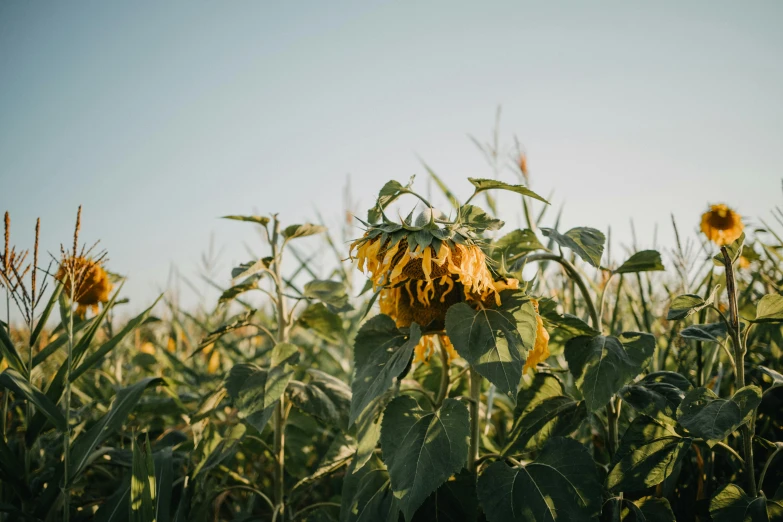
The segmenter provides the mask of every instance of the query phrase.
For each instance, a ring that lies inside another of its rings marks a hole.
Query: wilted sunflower
[[[702,216],[701,225],[701,230],[709,240],[719,246],[723,246],[731,243],[741,236],[744,228],[742,221],[741,216],[724,204],[717,204],[711,206],[709,211],[705,212]]]
[[[535,369],[537,364],[546,360],[550,354],[548,346],[550,337],[548,331],[544,328],[543,320],[539,314],[538,300],[530,299],[536,313],[536,338],[534,347],[529,352],[523,370],[525,372],[530,368]]]
[[[72,282],[74,287],[73,295],[75,302],[79,304],[75,313],[83,318],[89,306],[97,314],[99,303],[107,303],[113,286],[109,279],[108,275],[102,266],[100,261],[96,261],[82,256],[66,256],[61,260],[59,268],[55,278],[63,284],[65,295],[70,296]]]

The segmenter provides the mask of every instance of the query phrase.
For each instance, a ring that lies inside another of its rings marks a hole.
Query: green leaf
[[[713,303],[719,286],[716,286],[711,295],[705,301],[701,296],[693,294],[686,294],[680,295],[672,300],[667,316],[667,320],[677,320],[686,318],[700,311]]]
[[[478,515],[478,499],[476,493],[476,479],[474,475],[464,469],[451,480],[442,485],[428,497],[414,515],[412,522],[476,522]]]
[[[615,393],[642,371],[653,354],[655,347],[655,338],[648,333],[626,332],[619,338],[613,336],[575,337],[566,343],[564,353],[571,372],[577,380],[577,386],[585,398],[588,411],[594,412],[606,405]]]
[[[299,381],[292,381],[287,389],[287,393],[293,404],[302,411],[317,418],[330,425],[338,427],[344,430],[348,429],[348,413],[350,409],[351,397],[351,391],[349,386],[340,380],[324,372],[314,369],[309,369],[308,373],[312,376],[312,380],[306,384]]]
[[[343,321],[341,317],[327,308],[323,303],[315,303],[304,310],[297,319],[298,324],[328,343],[337,345],[345,341],[346,335],[343,325]]]
[[[623,500],[625,504],[629,509],[629,514],[633,512],[633,518],[634,522],[676,522],[676,518],[668,501],[666,498],[661,498],[648,496],[634,501]],[[623,520],[625,522],[627,519],[624,515]]]
[[[601,510],[602,492],[595,464],[587,450],[576,440],[557,437],[547,443],[535,461],[524,465],[510,467],[501,461],[496,462],[486,468],[478,480],[478,494],[480,503],[488,520],[492,522],[524,521],[529,522],[580,521],[594,520]]]
[[[772,383],[771,387],[766,389],[765,393],[770,390],[779,387],[783,386],[783,375],[776,371],[764,366],[759,365],[756,369],[771,379]]]
[[[327,306],[329,310],[335,313],[346,312],[352,310],[353,306],[349,303],[349,297],[346,292],[345,285],[343,282],[324,280],[314,280],[305,284],[303,294],[306,298],[319,300]]]
[[[269,217],[253,215],[248,216],[234,215],[222,216],[223,219],[227,219],[254,223],[266,226],[270,221]]]
[[[77,438],[73,443],[71,453],[71,460],[73,465],[71,476],[73,478],[80,474],[89,461],[91,455],[96,447],[116,430],[120,428],[141,397],[143,393],[148,387],[164,384],[163,378],[158,377],[148,377],[130,386],[120,389],[117,393],[108,412],[87,431]]]
[[[148,320],[153,309],[157,304],[163,295],[161,294],[150,307],[145,310],[140,314],[125,324],[122,330],[108,341],[103,344],[86,358],[83,363],[74,369],[71,374],[71,382],[73,382],[88,370],[96,366],[99,362],[102,359],[118,346],[127,336]]]
[[[52,311],[57,304],[64,285],[58,281],[50,297],[44,310],[40,316],[29,341],[29,345],[35,346],[35,344],[47,323]]]
[[[721,321],[717,323],[703,324],[698,324],[689,326],[680,331],[680,336],[684,338],[704,342],[711,342],[722,343],[726,338],[728,334],[728,331],[725,323]]]
[[[299,348],[295,345],[291,343],[278,343],[273,347],[270,360],[270,367],[273,368],[287,363],[292,364],[298,359],[299,352]]]
[[[732,264],[738,260],[742,252],[745,239],[745,233],[743,232],[736,240],[729,245],[726,246],[727,251],[731,260]],[[722,252],[719,251],[713,258],[714,264],[718,266],[724,266],[725,261]]]
[[[550,204],[547,200],[542,197],[528,188],[521,185],[512,185],[497,180],[474,178],[467,178],[475,186],[475,194],[488,190],[497,189],[509,191],[536,199],[545,203]]]
[[[501,256],[506,259],[512,259],[522,254],[538,250],[545,250],[534,231],[527,229],[517,229],[492,242],[490,246],[493,258],[498,262]]]
[[[757,306],[756,317],[753,322],[764,323],[780,322],[783,321],[783,295],[773,294],[763,295]]]
[[[692,438],[682,437],[662,423],[644,415],[635,418],[622,437],[619,448],[615,454],[606,483],[607,487],[613,491],[639,491],[663,482],[672,472],[685,455],[692,442]]]
[[[673,372],[664,371],[650,373],[637,383],[625,386],[619,392],[623,399],[638,412],[664,422],[668,419],[672,421],[676,420],[677,410],[686,393],[691,387],[690,382],[683,376]]]
[[[9,366],[26,378],[29,376],[25,365],[22,361],[13,343],[4,327],[0,327],[0,352],[5,360],[7,361]]]
[[[661,260],[661,256],[659,252],[654,250],[644,250],[635,253],[618,268],[614,272],[615,274],[634,273],[652,271],[663,271],[664,267]]]
[[[225,387],[238,410],[239,417],[260,432],[262,432],[273,413],[278,401],[284,392],[293,373],[290,367],[285,364],[279,364],[267,370],[252,364],[242,364],[234,365],[226,378]]]
[[[474,310],[465,303],[459,303],[450,307],[446,315],[446,330],[457,352],[475,369],[503,392],[515,396],[521,378],[527,350],[532,349],[535,343],[536,327],[535,308],[522,292],[503,291],[501,295],[502,305],[498,308]]]
[[[538,448],[553,436],[565,436],[573,432],[586,417],[584,401],[576,401],[565,394],[561,381],[553,375],[544,373],[536,373],[529,385],[524,385],[517,396],[516,406],[514,412],[515,421],[508,439],[510,441],[503,451],[504,456]]]
[[[340,522],[399,522],[400,502],[392,493],[388,472],[377,458],[373,458],[365,465],[361,467],[356,467],[356,461],[351,463],[344,479],[341,500]]]
[[[714,522],[770,522],[767,507],[767,500],[763,497],[758,497],[754,498],[747,496],[745,492],[739,486],[732,484],[728,484],[714,495],[710,502],[710,514]]]
[[[218,301],[218,304],[224,304],[233,300],[237,297],[242,294],[259,288],[257,280],[249,280],[233,286],[223,291]]]
[[[478,231],[483,231],[487,230],[491,231],[498,230],[504,226],[504,222],[489,215],[482,209],[473,205],[467,204],[460,207],[459,212],[462,222],[468,224]]]
[[[0,386],[23,396],[32,403],[47,417],[58,430],[65,431],[67,427],[65,418],[62,413],[55,404],[51,402],[47,396],[37,388],[29,383],[27,379],[25,378],[14,369],[9,367],[0,376]]]
[[[679,407],[677,413],[678,422],[694,436],[711,441],[721,441],[744,423],[760,403],[761,399],[761,390],[756,386],[747,386],[737,391],[729,400],[719,398],[712,390],[705,388],[697,388],[689,392],[685,397]]]
[[[369,405],[360,413],[356,421],[356,429],[357,449],[354,461],[356,464],[355,469],[360,469],[370,458],[373,454],[380,438],[381,428],[384,410],[389,401],[393,398],[394,394],[392,390],[390,390],[371,401]]]
[[[285,228],[282,233],[287,240],[319,234],[326,231],[326,227],[320,225],[316,225],[308,223],[300,224],[291,225]]]
[[[250,310],[234,316],[215,330],[211,332],[201,340],[196,350],[189,356],[192,357],[227,333],[251,324],[251,320],[256,311],[257,310]]]
[[[132,472],[130,492],[130,508],[129,521],[134,522],[156,522],[156,479],[153,459],[148,437],[142,450],[134,437],[132,441]]]
[[[467,407],[455,399],[446,399],[439,410],[431,412],[420,409],[413,397],[401,396],[393,400],[386,408],[381,431],[381,444],[384,461],[388,467],[392,488],[400,502],[400,506],[407,520],[411,519],[413,514],[426,498],[450,477],[463,467],[468,450],[469,427],[470,423]]]
[[[591,327],[581,319],[575,316],[566,313],[562,315],[557,312],[557,303],[551,299],[541,299],[539,302],[539,312],[546,326],[559,329],[556,333],[561,339],[567,340],[573,337],[580,336],[588,336],[592,337],[600,334],[600,332]]]
[[[601,258],[604,250],[605,238],[604,234],[598,230],[586,227],[578,227],[571,229],[564,234],[561,234],[553,229],[543,228],[541,229],[544,235],[551,238],[562,247],[570,249],[586,262],[595,267],[599,267]]]
[[[379,315],[370,319],[362,326],[357,334],[354,345],[354,362],[355,374],[352,384],[352,397],[349,421],[351,425],[355,422],[359,415],[373,399],[381,395],[392,385],[393,379],[399,376],[406,368],[411,360],[414,348],[421,338],[421,329],[416,323],[412,323],[408,335],[398,329],[393,319],[385,315]]]
[[[244,280],[250,277],[257,276],[256,279],[260,278],[264,274],[256,275],[270,267],[273,261],[273,257],[265,257],[256,261],[244,263],[232,269],[231,276],[233,281],[237,281]]]

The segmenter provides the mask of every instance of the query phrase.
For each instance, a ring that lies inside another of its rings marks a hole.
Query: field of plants
[[[516,155],[513,172],[473,178],[451,187],[428,168],[429,182],[445,208],[436,208],[411,180],[386,182],[369,211],[356,214],[356,226],[335,231],[317,223],[294,224],[277,214],[225,216],[247,230],[255,255],[233,269],[218,301],[187,310],[168,292],[135,317],[125,316],[121,276],[111,273],[110,254],[88,240],[90,223],[79,211],[74,230],[55,257],[38,251],[39,224],[28,238],[6,212],[0,260],[0,286],[9,312],[0,324],[2,419],[0,443],[0,519],[6,521],[362,521],[675,521],[783,521],[783,210],[754,208],[755,216],[740,216],[728,200],[693,209],[694,223],[672,223],[677,241],[659,250],[609,247],[604,230],[564,226],[549,201],[529,188],[525,155]],[[314,270],[308,249],[334,257],[330,274]],[[514,230],[499,219],[522,216],[527,227]],[[500,162],[492,146],[483,146],[486,156]]]

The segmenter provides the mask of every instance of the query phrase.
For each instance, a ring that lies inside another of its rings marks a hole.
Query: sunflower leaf
[[[661,254],[655,250],[644,250],[635,253],[619,267],[612,272],[615,274],[634,273],[652,271],[663,271],[664,267],[661,260]]]
[[[697,388],[689,392],[684,398],[677,410],[677,419],[680,425],[686,429],[694,436],[710,441],[721,441],[743,424],[761,402],[761,389],[752,385],[739,389],[729,400],[720,398],[708,388]]]
[[[730,244],[726,246],[727,251],[731,260],[732,264],[736,262],[742,254],[745,238],[745,234],[743,231],[738,238]],[[718,266],[724,266],[726,260],[720,250],[713,258],[714,264]]]
[[[467,406],[454,399],[446,399],[441,407],[435,412],[422,410],[413,398],[406,396],[396,397],[385,409],[381,430],[381,444],[384,461],[388,468],[392,486],[406,519],[410,520],[417,509],[432,492],[463,467],[468,450],[469,428],[470,421]]]
[[[326,227],[320,225],[316,225],[308,223],[300,224],[291,225],[285,228],[282,233],[284,237],[288,240],[296,238],[304,237],[322,233],[326,231]]]
[[[502,305],[498,308],[485,308],[475,310],[465,303],[459,303],[450,307],[446,315],[446,330],[457,352],[480,374],[497,386],[499,390],[515,398],[527,352],[534,347],[536,334],[536,314],[533,305],[522,292],[505,291],[501,293]]]
[[[758,323],[775,322],[783,322],[783,295],[773,294],[767,294],[762,297],[757,306],[756,317],[753,321]]]
[[[231,215],[223,216],[222,219],[227,219],[255,223],[260,225],[265,226],[270,222],[270,218],[265,216],[249,215],[251,216]]]
[[[354,360],[355,374],[352,384],[352,396],[349,420],[349,425],[353,424],[362,412],[373,399],[381,395],[392,385],[393,379],[399,376],[406,368],[411,360],[414,348],[421,338],[421,329],[416,323],[412,323],[408,334],[399,330],[392,318],[382,314],[369,319],[357,333],[354,345]]]
[[[566,233],[562,234],[553,229],[545,228],[540,229],[544,235],[551,238],[562,247],[570,249],[586,262],[598,268],[604,250],[604,246],[606,238],[603,233],[596,229],[585,227],[577,227],[569,230]]]
[[[489,190],[496,189],[509,191],[536,199],[545,203],[550,204],[547,200],[525,186],[508,184],[497,180],[474,178],[467,178],[475,187],[475,194]]]
[[[733,484],[728,484],[714,495],[710,502],[710,514],[715,522],[767,522],[771,520],[778,520],[778,518],[771,518],[770,515],[780,515],[783,511],[780,500],[769,500],[762,497],[749,497],[742,488]]]

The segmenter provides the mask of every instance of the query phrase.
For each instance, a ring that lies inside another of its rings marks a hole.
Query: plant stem
[[[470,443],[467,464],[468,471],[472,473],[476,472],[479,455],[480,427],[479,408],[481,385],[481,376],[472,367],[470,370],[470,395],[471,399],[470,406]]]
[[[613,396],[610,400],[606,407],[608,439],[608,448],[610,456],[613,457],[617,449],[618,439],[618,424],[620,412],[621,399]]]
[[[730,316],[729,322],[730,326],[729,330],[734,348],[734,356],[736,364],[735,379],[735,386],[737,390],[745,387],[744,362],[745,349],[741,339],[737,300],[736,281],[731,258],[725,246],[720,248],[723,255],[726,272],[726,279]],[[746,479],[748,488],[748,494],[752,497],[757,497],[753,456],[752,439],[753,435],[747,423],[740,428],[745,464]]]
[[[765,476],[769,467],[771,463],[780,451],[783,450],[783,446],[778,445],[776,449],[770,456],[767,460],[761,473],[758,485],[760,491],[763,491],[763,485]]]
[[[64,482],[63,491],[64,495],[63,514],[63,518],[64,522],[69,522],[70,518],[70,446],[71,428],[70,424],[71,402],[71,377],[73,350],[74,341],[73,334],[73,305],[75,297],[75,274],[70,274],[71,281],[70,290],[69,313],[67,326],[68,346],[65,386],[65,400],[64,411],[66,422],[66,429],[63,435],[63,444]]]
[[[591,319],[592,327],[597,330],[601,331],[600,319],[592,298],[588,289],[584,281],[574,266],[564,257],[553,254],[540,252],[527,255],[521,258],[520,261],[522,264],[528,261],[534,261],[549,260],[557,262],[564,268],[571,279],[579,288],[587,307]]]
[[[439,388],[438,394],[435,400],[435,406],[439,408],[448,394],[448,392],[450,381],[450,374],[449,357],[445,347],[441,343],[440,348],[440,355],[442,368],[441,373],[440,387]]]
[[[275,460],[274,481],[274,497],[277,513],[279,512],[281,521],[285,520],[284,486],[285,470],[285,430],[286,416],[285,393],[282,394],[275,408],[273,420],[274,426],[274,456]],[[276,301],[278,326],[277,337],[277,343],[284,343],[288,341],[288,318],[284,293],[281,265],[282,252],[278,250],[278,242],[280,226],[277,216],[274,216],[274,225],[273,234],[270,242],[274,267],[275,281],[274,281],[277,297]]]

